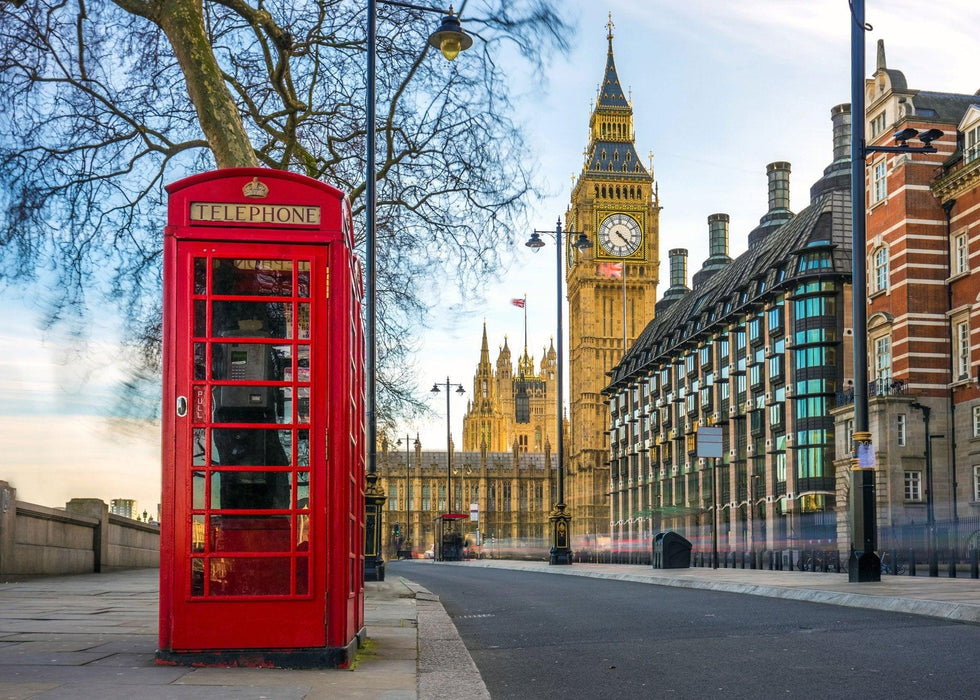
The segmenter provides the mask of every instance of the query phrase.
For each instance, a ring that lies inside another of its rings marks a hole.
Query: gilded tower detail
[[[541,454],[554,451],[557,432],[557,355],[553,345],[542,352],[542,359],[537,369],[526,347],[518,360],[515,374],[506,338],[496,361],[496,368],[491,364],[485,324],[484,325],[480,358],[473,380],[473,389],[463,421],[463,451],[514,452]]]
[[[608,381],[607,373],[618,364],[626,350],[655,314],[656,290],[659,279],[659,200],[652,172],[645,167],[636,153],[631,100],[625,95],[615,68],[612,27],[610,20],[606,68],[590,120],[589,138],[584,166],[573,187],[565,224],[568,231],[583,232],[594,245],[586,254],[576,253],[571,245],[575,236],[569,234],[566,243],[569,330],[570,434],[567,439],[565,500],[571,510],[575,541],[588,546],[591,537],[608,535],[609,522],[610,456],[608,438],[604,431],[609,423],[608,406],[601,393]]]

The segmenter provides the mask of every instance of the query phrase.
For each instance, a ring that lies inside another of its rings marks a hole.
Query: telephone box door
[[[324,603],[326,592],[326,461],[326,405],[312,401],[310,396],[325,396],[328,382],[324,353],[329,345],[327,317],[327,247],[315,245],[177,241],[174,314],[178,320],[174,336],[175,424],[173,608],[171,638],[173,650],[322,647],[326,642]]]

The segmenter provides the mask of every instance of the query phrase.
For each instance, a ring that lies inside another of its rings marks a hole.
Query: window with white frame
[[[872,292],[880,292],[888,289],[889,279],[889,251],[887,246],[881,246],[874,251],[872,261],[874,286]]]
[[[886,124],[885,112],[881,112],[870,120],[870,135],[872,141],[885,130]]]
[[[891,367],[890,336],[882,336],[874,340],[874,355],[875,379],[887,381],[891,379]]]
[[[957,320],[955,324],[954,338],[955,346],[956,370],[956,380],[963,380],[969,378],[970,364],[970,353],[969,324],[967,320]]]
[[[975,405],[972,410],[973,424],[973,431],[972,433],[973,437],[980,437],[980,405]]]
[[[954,243],[955,258],[954,265],[954,274],[961,274],[969,271],[969,249],[968,245],[969,239],[968,233],[965,232],[954,236]]]
[[[964,135],[964,148],[963,159],[964,163],[969,163],[980,158],[980,123],[967,130]]]
[[[907,429],[906,414],[898,414],[897,419],[897,442],[899,446],[906,446],[907,442]]]
[[[853,445],[854,423],[854,419],[846,419],[844,422],[845,448],[847,454],[853,454]]]
[[[886,158],[881,158],[872,164],[872,197],[871,202],[874,204],[883,201],[887,195],[887,173]]]
[[[904,497],[905,501],[911,501],[916,502],[922,500],[922,473],[919,471],[904,471]]]
[[[974,466],[973,485],[973,501],[980,501],[980,466]]]

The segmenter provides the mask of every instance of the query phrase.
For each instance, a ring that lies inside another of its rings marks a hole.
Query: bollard
[[[978,550],[974,548],[970,550],[971,569],[970,567],[971,574],[971,578],[976,579],[980,578],[980,560],[978,560]]]
[[[916,559],[914,549],[910,548],[909,553],[909,575],[914,577],[916,574]]]
[[[956,567],[956,555],[955,548],[950,548],[950,553],[948,569],[948,578],[956,578],[957,574]]]

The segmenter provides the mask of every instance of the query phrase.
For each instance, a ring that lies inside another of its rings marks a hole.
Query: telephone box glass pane
[[[193,431],[193,466],[204,466],[206,463],[206,432],[204,428],[195,428]]]
[[[205,487],[206,489],[205,473],[202,471],[194,471],[192,474],[192,509],[197,510],[202,510],[205,508],[206,498]]]
[[[195,342],[193,351],[194,353],[194,380],[206,380],[206,368],[207,364],[206,353],[206,344],[201,342]]]
[[[285,409],[283,388],[251,385],[218,386],[213,388],[213,404],[214,408],[212,423],[250,423],[291,422],[291,417],[284,422],[282,413]]]
[[[310,419],[310,387],[299,387],[297,390],[297,412],[296,421],[299,423],[309,423]]]
[[[211,596],[263,595],[286,595],[290,594],[291,560],[287,557],[265,557],[257,558],[235,557],[211,558],[209,589]]]
[[[297,324],[297,332],[296,337],[300,339],[310,339],[310,304],[306,303],[298,303]]]
[[[191,519],[191,548],[192,552],[203,552],[205,540],[205,519],[203,515],[194,515]]]
[[[293,305],[289,302],[218,301],[213,301],[212,306],[212,335],[216,337],[267,338],[292,338],[292,325]]]
[[[199,597],[204,595],[204,558],[192,558],[190,570],[191,578],[191,595]]]
[[[298,270],[297,275],[297,296],[303,298],[308,298],[310,295],[310,275],[311,265],[309,261],[298,261],[297,266]]]
[[[299,430],[297,437],[297,448],[296,465],[302,467],[309,467],[309,430]]]
[[[205,337],[207,334],[207,302],[203,300],[195,300],[193,303],[193,325],[195,337]]]
[[[296,498],[296,508],[301,509],[309,508],[309,494],[310,472],[306,471],[301,471],[296,473],[296,486],[295,490]]]
[[[273,509],[282,510],[291,508],[291,473],[280,471],[223,471],[211,473],[211,509],[234,510],[264,510]]]
[[[247,553],[256,552],[289,552],[291,548],[291,536],[290,517],[285,515],[265,516],[233,516],[224,515],[210,517],[209,542],[211,551],[224,553],[231,552]]]
[[[287,382],[292,382],[295,372],[292,363],[293,353],[291,345],[277,345],[272,347],[273,356],[282,373],[280,379]]]
[[[297,517],[297,524],[296,537],[297,551],[308,551],[309,547],[310,529],[310,516],[307,514],[299,514]]]
[[[291,436],[289,430],[252,429],[248,428],[216,428],[211,431],[213,440],[211,462],[214,466],[288,466],[291,462]]]
[[[211,378],[215,380],[246,381],[281,381],[286,360],[280,352],[280,347],[262,343],[228,342],[212,343],[212,365]]]
[[[298,557],[296,561],[296,595],[309,595],[309,572],[308,557]]]
[[[216,295],[283,296],[292,296],[292,260],[234,259],[213,259],[213,272],[212,293]]]
[[[204,295],[207,291],[207,260],[204,258],[196,258],[194,261],[194,295]]]
[[[297,381],[302,382],[310,382],[310,347],[305,345],[301,345],[297,347]]]

